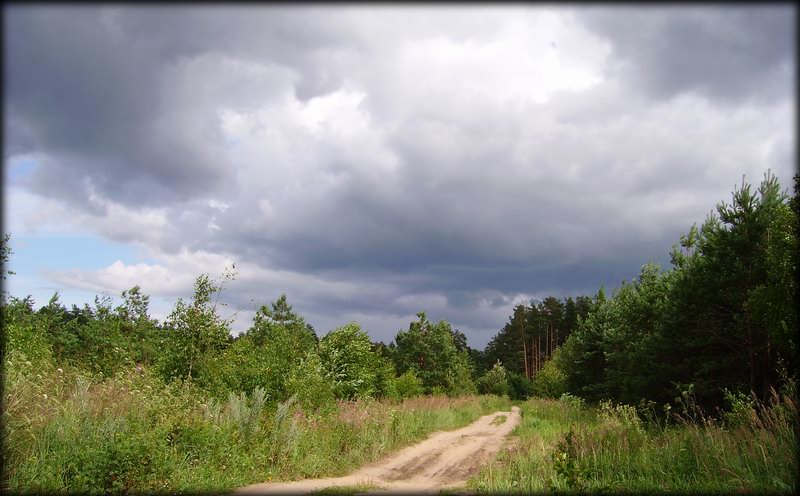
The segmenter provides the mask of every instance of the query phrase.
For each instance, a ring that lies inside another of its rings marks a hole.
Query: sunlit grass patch
[[[522,404],[523,420],[513,433],[517,440],[501,453],[496,460],[470,481],[469,486],[479,492],[486,492],[613,491],[655,492],[668,491],[691,492],[796,492],[797,456],[798,445],[794,430],[797,424],[797,408],[791,396],[774,394],[769,405],[755,405],[747,415],[738,415],[747,420],[730,425],[706,417],[693,422],[684,418],[671,425],[652,425],[641,422],[634,408],[608,403],[602,404],[599,409],[570,405],[568,401],[532,399]]]
[[[421,440],[434,431],[461,428],[483,415],[511,406],[508,400],[475,396],[456,397],[428,396],[403,400],[373,400],[339,401],[333,411],[307,413],[294,401],[270,405],[257,390],[247,395],[230,395],[226,401],[212,398],[190,382],[165,384],[145,370],[129,370],[107,379],[86,375],[68,367],[57,368],[48,363],[27,366],[25,356],[7,356],[5,382],[6,406],[3,412],[7,486],[12,491],[56,492],[127,491],[224,491],[254,483],[344,475],[399,448]]]
[[[319,496],[343,496],[364,493],[378,488],[378,486],[370,484],[355,484],[357,485],[339,486],[335,486],[312,492],[311,494]]]

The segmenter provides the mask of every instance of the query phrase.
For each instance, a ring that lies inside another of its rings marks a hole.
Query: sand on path
[[[497,412],[483,416],[468,426],[457,430],[436,432],[424,441],[403,449],[396,453],[375,463],[369,464],[346,476],[333,478],[309,479],[291,482],[260,483],[238,489],[234,494],[306,494],[338,486],[348,486],[367,485],[376,488],[369,491],[379,493],[392,492],[437,493],[441,490],[461,487],[472,476],[476,474],[482,465],[492,460],[500,449],[505,438],[518,424],[521,418],[519,407],[513,406],[510,412]]]

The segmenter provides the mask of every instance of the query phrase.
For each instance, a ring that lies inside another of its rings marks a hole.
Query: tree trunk
[[[522,320],[520,320],[520,335],[522,346],[523,369],[526,377],[530,378],[529,371],[527,354],[525,337],[524,328]]]
[[[541,335],[537,336],[537,357],[539,364],[539,370],[541,370],[543,363],[542,365],[541,352]]]
[[[527,356],[526,343],[523,335],[522,347],[523,345],[523,352],[524,370],[525,376],[526,378],[530,378],[530,376],[528,366],[528,360]]]

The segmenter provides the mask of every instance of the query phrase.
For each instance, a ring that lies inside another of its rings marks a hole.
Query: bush
[[[401,399],[414,397],[423,394],[424,391],[422,381],[417,377],[412,368],[405,373],[398,377],[394,381],[394,388],[396,396]]]
[[[533,395],[533,385],[531,381],[522,375],[514,372],[507,372],[507,378],[509,393],[509,397],[513,400],[525,400]]]
[[[566,392],[566,378],[562,371],[557,367],[556,360],[551,360],[547,361],[541,370],[533,377],[533,393],[537,396],[556,399]]]
[[[477,394],[477,388],[472,379],[472,370],[470,365],[468,356],[463,352],[456,355],[451,367],[448,371],[447,380],[447,395],[453,397]]]
[[[311,350],[302,362],[290,372],[286,388],[289,395],[295,398],[297,404],[307,413],[326,412],[335,408],[334,385],[324,374],[323,366],[317,353]]]
[[[753,421],[756,417],[755,402],[752,396],[746,395],[740,392],[732,393],[725,388],[724,393],[725,399],[728,404],[728,409],[722,413],[725,424],[728,428],[738,428],[736,427],[751,425]]]
[[[506,370],[498,360],[490,371],[478,379],[477,384],[478,389],[481,394],[488,394],[500,396],[509,395],[509,388]]]
[[[372,368],[374,360],[374,354],[371,350],[371,342],[366,332],[362,330],[357,323],[353,322],[332,331],[322,338],[319,347],[319,353],[326,376],[332,381],[337,398],[349,399],[372,396],[375,392],[376,373]]]
[[[49,361],[52,355],[50,346],[47,340],[45,327],[33,310],[33,300],[29,297],[24,299],[11,298],[9,302],[4,303],[0,308],[2,315],[6,358],[13,353],[19,353],[27,359],[34,362],[43,361]]]
[[[565,393],[560,396],[559,401],[566,404],[570,410],[578,411],[586,407],[585,400],[579,397],[572,395],[568,393]]]

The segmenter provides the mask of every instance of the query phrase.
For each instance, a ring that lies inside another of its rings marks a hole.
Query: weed
[[[577,456],[575,434],[571,428],[558,443],[555,449],[551,454],[554,469],[557,475],[564,480],[567,486],[571,490],[583,491],[584,487],[583,477],[580,470]]]

